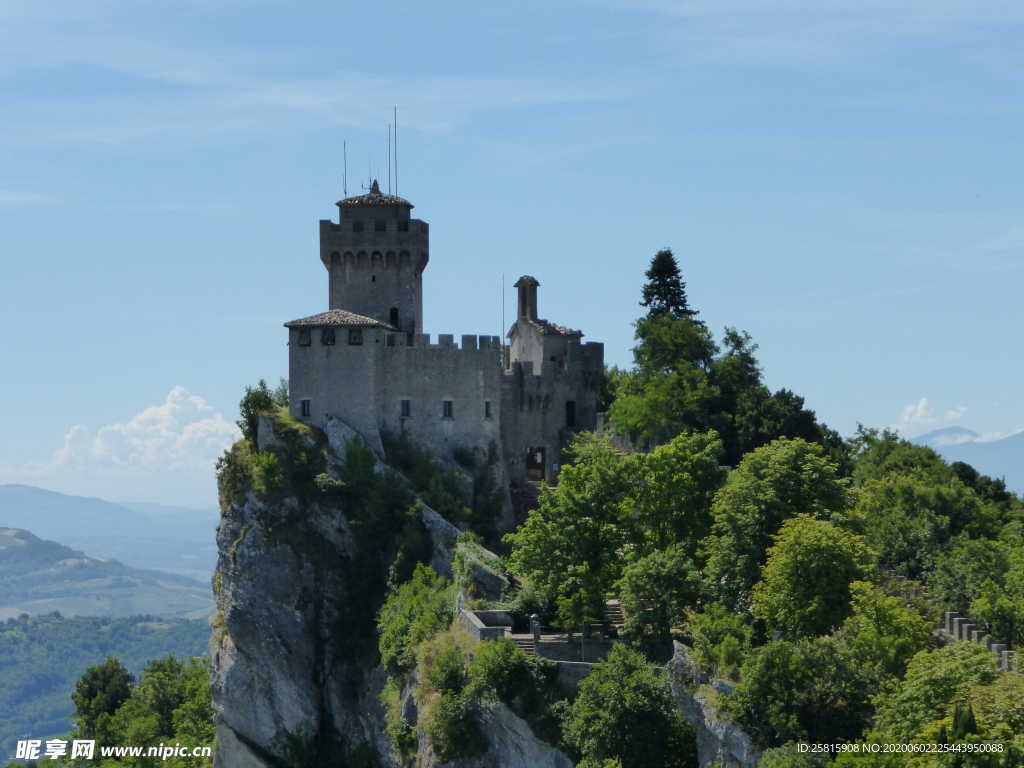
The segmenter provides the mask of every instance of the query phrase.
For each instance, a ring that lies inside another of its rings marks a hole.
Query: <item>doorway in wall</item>
[[[528,481],[543,481],[545,478],[545,469],[546,463],[545,458],[546,452],[544,447],[536,447],[529,450],[526,457],[526,476]]]

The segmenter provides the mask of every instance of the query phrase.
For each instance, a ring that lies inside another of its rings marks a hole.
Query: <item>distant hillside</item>
[[[998,440],[983,441],[978,433],[961,427],[950,427],[930,432],[913,439],[915,443],[931,447],[949,462],[961,461],[969,464],[982,473],[995,478],[1003,478],[1009,490],[1024,494],[1024,432],[1020,432]]]
[[[58,611],[65,615],[102,616],[124,616],[147,614],[187,618],[204,618],[212,614],[212,593],[209,585],[178,575],[128,567],[117,561],[96,558],[52,541],[43,540],[25,530],[0,527],[0,620],[27,613],[36,615]]]
[[[215,531],[219,514],[212,510],[199,510],[153,504],[117,504],[99,499],[66,495],[25,485],[0,485],[0,525],[29,530],[41,538],[57,541],[96,557],[114,558],[129,566],[169,571],[206,582],[211,578],[216,561]]]
[[[181,656],[206,654],[210,628],[205,620],[163,620],[148,616],[125,618],[71,618],[49,615],[0,621],[0,763],[14,755],[15,741],[20,738],[46,739],[68,732],[72,726],[71,715],[73,709],[71,694],[75,683],[88,667],[102,663],[108,654],[116,655],[133,674],[137,675],[148,661],[172,653]]]

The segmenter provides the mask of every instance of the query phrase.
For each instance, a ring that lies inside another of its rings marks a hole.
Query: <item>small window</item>
[[[386,225],[385,221],[381,220],[377,220],[375,223],[375,232],[382,232],[386,231]]]
[[[371,276],[371,282],[376,282],[376,276],[375,274]]]
[[[321,336],[321,341],[323,345],[331,346],[335,344],[335,332],[334,328],[323,328]]]
[[[361,328],[353,328],[349,330],[349,345],[363,345],[363,332]]]
[[[363,222],[359,221],[355,221],[353,224],[353,232],[362,232],[364,228]]]
[[[411,400],[407,399],[402,399],[400,403],[400,412],[402,418],[409,418],[411,415]]]
[[[442,412],[443,418],[449,419],[453,418],[453,400],[444,400],[442,404]]]
[[[300,402],[300,412],[302,418],[309,418],[311,414],[311,401],[308,399],[302,399]]]
[[[298,344],[301,346],[309,346],[311,343],[311,333],[310,329],[306,328],[299,329],[298,340]]]
[[[397,223],[397,230],[400,232],[409,232],[409,221],[401,221]]]
[[[575,428],[577,423],[576,416],[576,404],[574,400],[568,400],[565,405],[566,421],[566,428]]]
[[[492,419],[492,404],[489,400],[484,402],[484,415],[485,419]]]
[[[391,307],[389,313],[389,321],[392,326],[397,327],[399,326],[399,311],[397,307]]]
[[[387,347],[392,347],[396,346],[396,334],[386,334],[385,338],[385,342]]]

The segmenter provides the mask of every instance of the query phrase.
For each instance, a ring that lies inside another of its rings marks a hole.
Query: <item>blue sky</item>
[[[501,284],[528,272],[540,278],[540,314],[606,343],[606,360],[626,365],[644,270],[656,249],[670,245],[680,259],[691,300],[713,329],[734,325],[754,335],[769,386],[793,388],[830,424],[848,435],[858,423],[901,426],[910,435],[955,422],[992,436],[1024,428],[1020,389],[1024,224],[1021,219],[1024,6],[1017,2],[737,0],[381,3],[9,0],[0,5],[0,320],[4,324],[0,482],[24,482],[73,493],[204,506],[216,503],[210,464],[232,435],[243,385],[286,374],[284,321],[326,309],[326,278],[316,250],[317,219],[334,216],[341,191],[342,141],[348,144],[350,194],[373,172],[386,177],[386,134],[393,104],[399,105],[399,191],[431,225],[431,262],[424,276],[426,331],[498,333]]]

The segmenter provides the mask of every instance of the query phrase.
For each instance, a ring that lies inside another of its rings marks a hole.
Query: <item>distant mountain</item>
[[[996,440],[983,440],[977,432],[960,427],[946,427],[914,438],[912,442],[931,447],[950,462],[961,461],[969,464],[982,473],[994,478],[1004,478],[1008,489],[1024,494],[1024,431]]]
[[[137,503],[117,504],[99,499],[66,495],[25,485],[0,485],[0,525],[29,530],[41,538],[57,541],[96,557],[116,559],[129,566],[167,571],[207,582],[211,579],[217,556],[215,534],[219,516],[216,511]]]
[[[0,620],[15,617],[23,613],[38,615],[56,611],[69,616],[126,616],[144,614],[188,618],[205,618],[212,614],[212,594],[210,585],[178,575],[128,567],[117,561],[92,557],[58,543],[41,539],[25,530],[0,527]]]
[[[108,654],[115,655],[136,677],[148,661],[173,653],[180,657],[205,655],[211,629],[205,620],[177,619],[158,619],[152,616],[134,616],[129,618],[45,616],[0,620],[0,765],[13,757],[17,739],[49,739],[65,734],[73,727],[71,694],[78,679],[89,667],[102,664]]]

